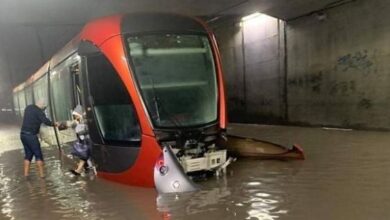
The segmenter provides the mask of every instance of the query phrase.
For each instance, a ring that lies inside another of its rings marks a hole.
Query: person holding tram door
[[[41,124],[43,123],[49,126],[58,126],[58,123],[54,123],[49,119],[45,116],[44,110],[47,105],[46,101],[42,99],[38,99],[35,103],[27,106],[25,110],[24,115],[23,121],[20,134],[21,141],[24,147],[25,156],[24,159],[24,176],[28,178],[32,158],[34,157],[37,165],[40,177],[44,179],[44,170],[43,157],[40,143],[37,135],[39,131]]]

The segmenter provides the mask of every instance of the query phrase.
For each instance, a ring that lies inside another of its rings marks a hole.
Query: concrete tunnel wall
[[[265,123],[284,123],[321,126],[328,126],[369,129],[390,129],[390,116],[388,112],[390,108],[390,27],[390,4],[385,0],[374,0],[372,1],[358,1],[325,11],[325,17],[319,18],[316,14],[288,21],[284,27],[281,21],[278,25],[271,22],[256,26],[250,37],[245,25],[239,26],[239,20],[214,25],[222,56],[227,86],[230,120],[236,122]],[[286,38],[284,42],[284,31]],[[286,58],[283,52],[286,51]]]
[[[371,1],[359,1],[327,11],[325,20],[321,21],[312,16],[288,22],[287,29],[287,56],[288,62],[287,69],[288,113],[290,122],[304,123],[316,125],[328,125],[344,127],[369,128],[390,128],[390,116],[389,112],[390,106],[390,25],[390,4],[385,0],[373,0]]]
[[[284,35],[283,31],[284,23],[272,17],[264,15],[259,19],[247,22],[241,24],[234,19],[222,25],[214,25],[214,29],[218,41],[221,54],[225,77],[226,87],[228,98],[229,119],[232,121],[245,122],[266,122],[271,123],[284,121],[286,117],[285,85],[284,53]]]

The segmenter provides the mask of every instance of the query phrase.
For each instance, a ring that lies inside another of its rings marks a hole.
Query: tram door
[[[98,171],[116,173],[122,172],[130,168],[134,163],[138,155],[141,136],[140,128],[131,99],[125,86],[118,74],[108,59],[99,51],[82,57],[82,62],[83,88],[86,89],[84,95],[89,130],[91,139],[93,143],[92,152],[92,156],[96,164]]]

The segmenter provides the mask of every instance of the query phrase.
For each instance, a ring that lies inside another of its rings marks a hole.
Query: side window
[[[18,116],[20,116],[19,102],[18,97],[18,92],[14,92],[16,93],[13,93],[13,101],[15,114]]]
[[[26,101],[27,105],[29,105],[34,104],[33,95],[32,87],[30,84],[29,86],[25,88]]]
[[[66,60],[50,71],[50,84],[54,110],[54,114],[57,121],[62,121],[71,120],[71,111],[73,106],[72,103],[72,98],[71,75],[68,67],[66,64]]]
[[[102,54],[101,54],[87,58],[87,65],[89,90],[93,105],[94,112],[100,133],[105,141],[109,143],[120,142],[131,142],[140,140],[140,128],[134,108],[130,97],[122,81],[114,68],[107,58]]]
[[[48,117],[51,118],[50,115],[50,107],[48,97],[48,81],[47,74],[46,74],[43,76],[35,82],[34,83],[32,87],[33,87],[34,100],[37,100],[42,99],[48,104],[47,107],[46,111],[45,111]]]
[[[24,111],[26,107],[26,103],[25,94],[24,90],[20,90],[18,93],[19,106],[20,110],[20,114],[23,118],[24,116]]]

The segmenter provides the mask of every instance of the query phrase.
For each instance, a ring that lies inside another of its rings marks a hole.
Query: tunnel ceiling
[[[5,85],[10,88],[20,83],[35,71],[74,36],[79,32],[85,22],[94,18],[112,14],[128,12],[171,12],[197,16],[204,16],[208,19],[229,16],[244,16],[257,11],[286,20],[329,6],[334,0],[116,0],[112,1],[106,0],[0,0],[0,90],[3,91]]]
[[[232,15],[245,15],[257,11],[265,13],[285,20],[292,18],[326,7],[330,4],[340,2],[333,0],[141,0],[126,0],[118,0],[114,1],[100,0],[5,0],[0,1],[0,22],[7,24],[81,24],[92,18],[122,12],[137,12],[141,11],[156,12],[173,12],[199,16]]]

